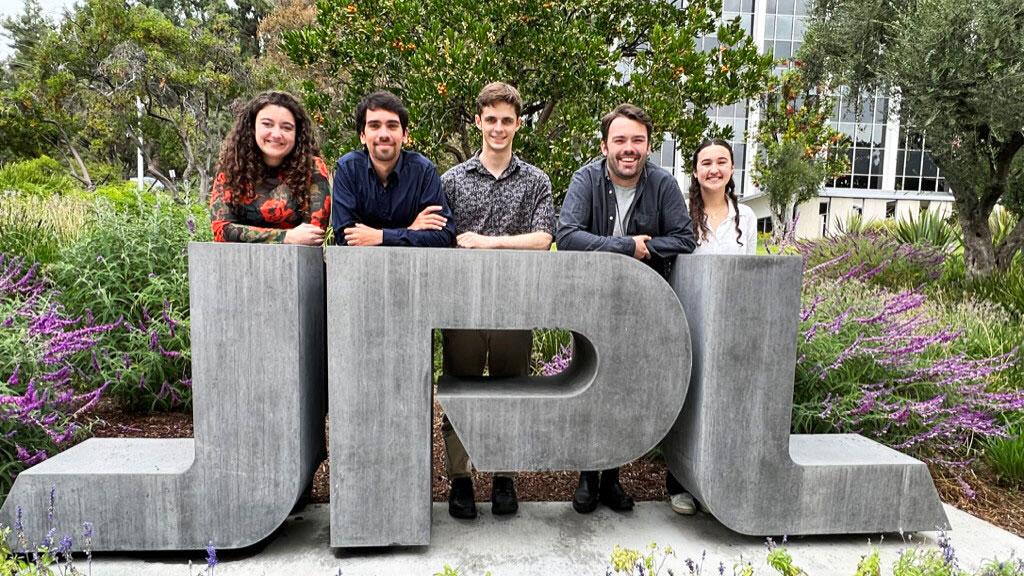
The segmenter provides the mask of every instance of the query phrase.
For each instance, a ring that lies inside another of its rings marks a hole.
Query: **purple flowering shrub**
[[[971,464],[983,447],[983,439],[1007,436],[1006,423],[1024,416],[1024,391],[1019,385],[1021,347],[1024,331],[1005,310],[990,303],[936,298],[914,288],[896,289],[873,285],[873,281],[895,269],[916,269],[917,277],[908,279],[912,286],[929,274],[919,258],[930,259],[914,247],[896,250],[893,260],[863,263],[860,253],[842,253],[814,266],[809,263],[804,278],[793,425],[796,432],[857,432],[938,465],[955,469]]]
[[[805,277],[845,279],[856,278],[862,282],[889,287],[918,287],[936,280],[942,275],[946,253],[936,247],[905,244],[883,231],[869,230],[861,232],[815,240],[796,241],[793,247],[805,260]]]
[[[208,221],[197,221],[197,211],[162,198],[162,204],[145,204],[124,210],[100,206],[95,211],[85,230],[53,267],[54,278],[61,291],[61,301],[68,309],[106,323],[118,322],[118,328],[101,335],[99,346],[110,361],[104,364],[104,379],[110,382],[107,394],[122,406],[132,410],[148,410],[187,407],[191,400],[191,370],[189,328],[187,246],[190,240],[209,241],[211,235]]]
[[[119,323],[98,323],[89,318],[69,316],[57,301],[52,287],[38,272],[38,265],[28,265],[21,259],[0,254],[0,492],[6,494],[17,473],[67,446],[79,430],[76,417],[94,407],[107,385],[98,375],[103,371],[97,345],[101,337],[119,328]]]

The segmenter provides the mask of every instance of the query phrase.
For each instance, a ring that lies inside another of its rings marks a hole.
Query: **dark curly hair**
[[[689,195],[689,208],[692,219],[697,229],[698,240],[708,238],[711,232],[706,220],[706,215],[700,185],[696,176],[698,156],[701,151],[708,147],[715,145],[722,146],[728,150],[730,162],[734,164],[733,149],[727,141],[716,138],[711,138],[703,141],[693,153],[691,165],[692,173],[688,191]],[[741,240],[742,234],[740,227],[740,222],[737,197],[735,193],[736,186],[733,177],[731,176],[725,188],[727,201],[731,203],[735,213],[734,222],[737,241],[740,246],[745,246]]]
[[[315,168],[314,157],[320,155],[312,122],[302,106],[294,96],[285,92],[268,91],[258,95],[242,107],[236,114],[233,126],[222,144],[218,161],[218,171],[224,174],[226,188],[232,191],[228,203],[234,208],[251,199],[255,193],[255,185],[274,173],[280,173],[281,179],[288,187],[295,201],[302,219],[307,220],[309,216],[310,187]],[[270,167],[266,165],[255,138],[255,126],[257,113],[268,105],[280,106],[290,111],[295,119],[295,143],[293,148],[278,167]]]

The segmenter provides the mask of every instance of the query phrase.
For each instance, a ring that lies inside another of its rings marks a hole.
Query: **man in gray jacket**
[[[680,189],[672,174],[647,160],[651,150],[652,122],[643,110],[631,104],[621,104],[601,120],[601,152],[604,157],[580,168],[573,176],[561,212],[556,238],[558,250],[604,251],[615,252],[633,257],[649,265],[668,279],[675,255],[693,252],[695,244],[690,218]],[[582,471],[572,504],[579,513],[593,512],[599,501],[615,510],[631,510],[634,502],[619,484],[618,468],[602,471]]]

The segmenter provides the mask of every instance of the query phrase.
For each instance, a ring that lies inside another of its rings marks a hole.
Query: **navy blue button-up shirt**
[[[331,219],[336,244],[345,245],[344,229],[357,223],[383,230],[383,246],[448,247],[452,245],[455,227],[454,219],[441,188],[440,179],[433,163],[418,152],[402,150],[398,162],[390,174],[386,184],[381,184],[366,150],[348,152],[338,160],[333,181]],[[442,230],[407,230],[420,212],[430,205],[442,206],[440,213],[448,221]]]

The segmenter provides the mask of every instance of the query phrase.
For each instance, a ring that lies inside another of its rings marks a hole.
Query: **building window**
[[[897,203],[896,201],[887,201],[885,209],[885,219],[894,219],[896,215],[896,211]]]
[[[860,104],[860,117],[856,112],[854,102],[850,101],[848,91],[841,90],[836,101],[836,105],[831,122],[834,127],[850,137],[851,143],[848,153],[850,164],[850,172],[830,181],[827,186],[832,188],[866,190],[881,190],[882,173],[884,166],[884,155],[886,126],[888,109],[888,99],[880,95],[864,95]]]
[[[773,225],[771,217],[765,217],[757,219],[757,231],[760,233],[773,233]]]
[[[820,232],[822,236],[826,236],[828,231],[828,227],[830,203],[829,201],[821,201],[819,204]]]
[[[802,43],[807,23],[807,2],[803,0],[767,0],[766,11],[764,42],[764,51],[772,54],[775,58],[788,61],[776,68],[776,72],[780,72],[793,65],[791,61],[795,56]]]
[[[926,140],[924,135],[911,129],[909,130],[901,126],[900,133],[899,147],[897,155],[895,189],[914,192],[937,192],[944,193],[948,191],[945,179],[926,150]]]

